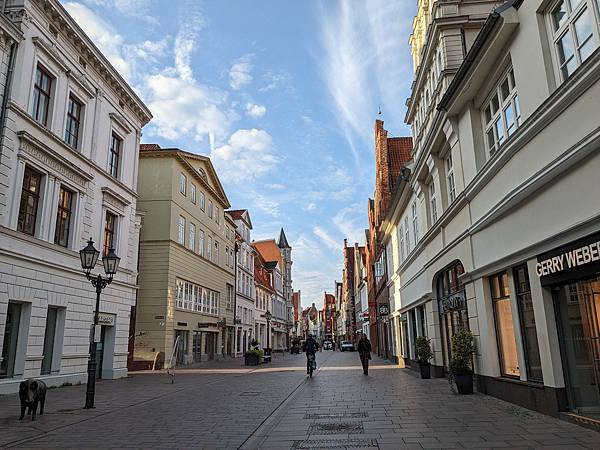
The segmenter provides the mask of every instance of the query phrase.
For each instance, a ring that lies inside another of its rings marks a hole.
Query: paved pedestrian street
[[[0,396],[0,448],[113,448],[308,449],[495,448],[600,448],[600,433],[557,419],[539,414],[484,395],[462,396],[452,393],[445,379],[421,380],[412,372],[374,357],[368,378],[362,374],[357,353],[328,352],[317,354],[318,370],[312,380],[306,377],[304,355],[277,355],[272,364],[253,368],[242,366],[240,361],[211,363],[195,369],[177,370],[174,385],[166,373],[137,373],[124,380],[98,382],[95,410],[82,410],[86,386],[73,386],[49,390],[45,414],[32,421],[19,421],[19,403],[17,395]]]

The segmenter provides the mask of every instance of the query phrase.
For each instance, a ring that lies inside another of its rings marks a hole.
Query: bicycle
[[[314,354],[307,354],[307,361],[309,377],[312,378],[314,370],[316,369],[316,358]]]

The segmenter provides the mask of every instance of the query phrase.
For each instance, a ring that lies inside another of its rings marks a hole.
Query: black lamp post
[[[272,317],[272,315],[270,311],[268,309],[265,313],[265,318],[267,322],[267,348],[271,349],[270,348],[270,324]]]
[[[100,253],[94,246],[94,241],[90,238],[86,247],[79,252],[81,261],[82,268],[85,273],[86,277],[96,289],[96,304],[93,325],[90,337],[90,357],[88,363],[88,376],[85,407],[87,409],[94,408],[96,369],[97,365],[96,354],[95,332],[99,314],[100,295],[103,289],[112,282],[114,276],[118,269],[120,259],[115,253],[114,248],[110,248],[107,254],[101,258],[106,276],[104,279],[99,273],[97,276],[92,276],[90,272],[94,269]]]

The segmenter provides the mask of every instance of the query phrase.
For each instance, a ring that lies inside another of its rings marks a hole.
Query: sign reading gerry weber
[[[379,308],[379,315],[382,316],[387,316],[389,313],[389,306],[385,304],[381,304],[378,308]]]
[[[544,285],[552,281],[562,281],[565,279],[595,274],[600,271],[600,232],[558,248],[537,257],[536,272]]]
[[[466,298],[465,291],[463,290],[440,299],[439,303],[440,309],[440,315],[450,311],[462,309],[466,308]]]

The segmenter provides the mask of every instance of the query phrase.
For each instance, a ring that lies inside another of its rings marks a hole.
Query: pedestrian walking
[[[363,332],[359,341],[357,349],[359,354],[363,370],[364,375],[368,375],[368,369],[369,361],[371,358],[371,344],[369,340],[366,335]]]

